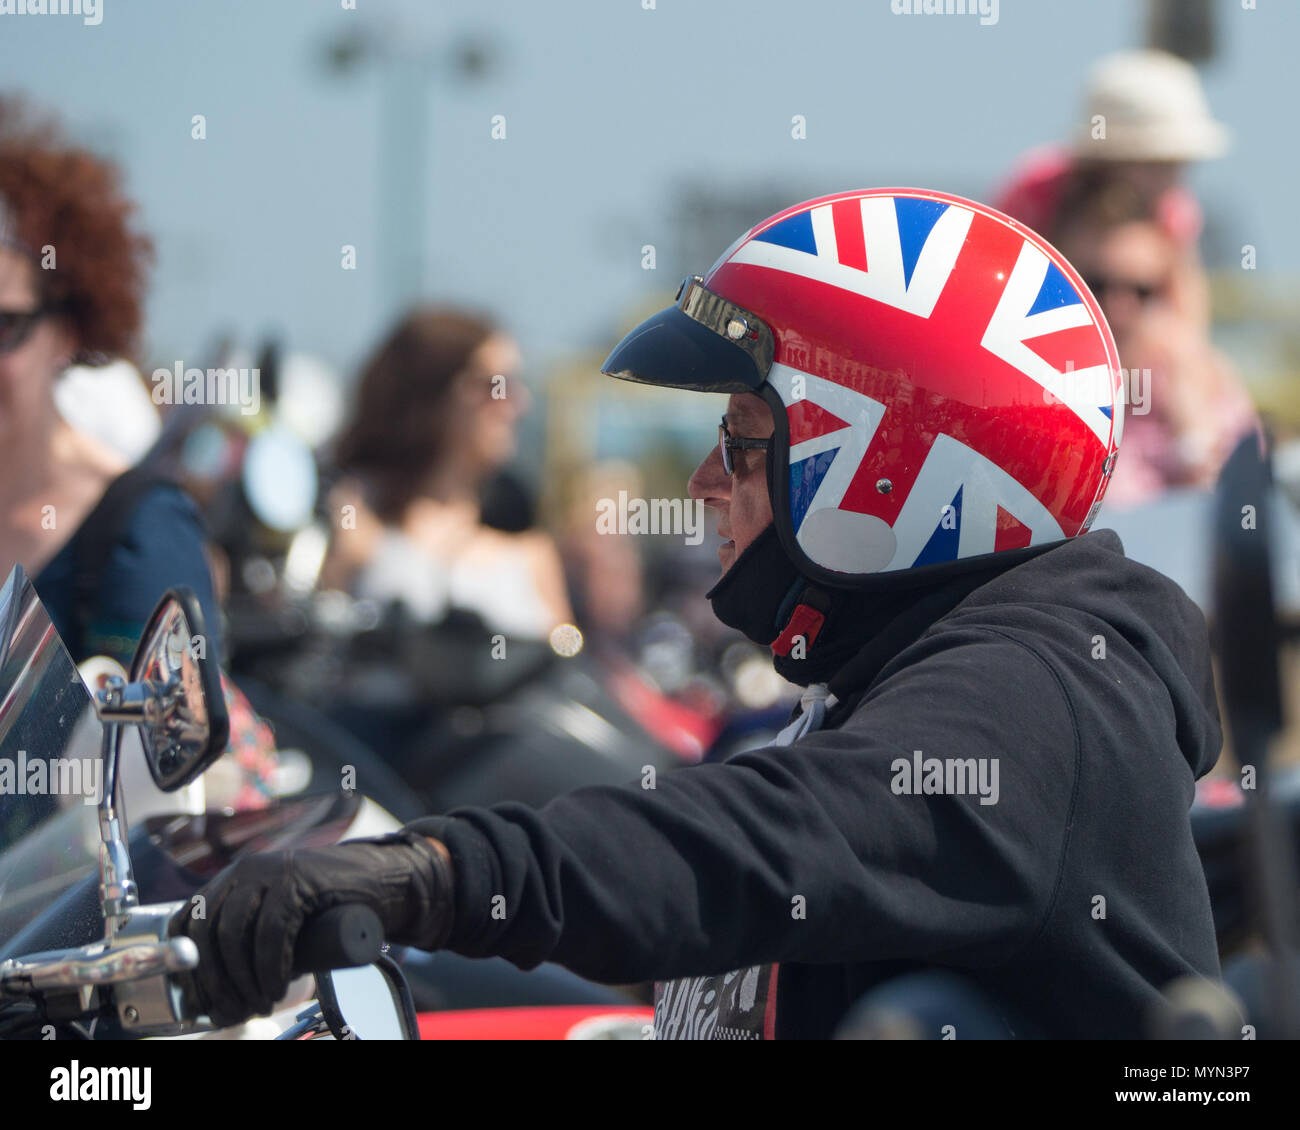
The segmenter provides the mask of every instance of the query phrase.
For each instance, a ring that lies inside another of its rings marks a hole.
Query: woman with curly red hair
[[[123,193],[114,165],[64,141],[52,122],[35,120],[19,101],[0,97],[0,577],[22,564],[75,663],[101,654],[128,665],[151,611],[168,588],[186,584],[196,592],[206,619],[209,655],[220,656],[220,623],[202,519],[194,502],[178,485],[141,467],[130,468],[121,455],[62,418],[54,394],[62,373],[73,363],[97,366],[116,359],[135,360],[152,244],[132,223],[134,206]],[[274,765],[272,737],[238,690],[222,677],[231,723],[230,755],[209,777],[208,795],[239,809],[266,804]],[[137,790],[137,813],[147,803]],[[151,788],[142,778],[136,790]]]
[[[19,563],[30,577],[75,661],[101,653],[127,663],[153,606],[170,586],[186,583],[198,593],[212,633],[219,627],[201,520],[194,503],[175,485],[129,470],[123,457],[68,423],[56,408],[55,389],[61,374],[74,362],[97,365],[118,358],[132,359],[138,342],[151,244],[132,224],[133,204],[124,196],[115,166],[63,140],[51,122],[35,120],[15,99],[0,99],[0,576]]]

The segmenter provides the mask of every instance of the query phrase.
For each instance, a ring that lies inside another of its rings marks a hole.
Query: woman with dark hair
[[[55,405],[56,382],[73,361],[95,364],[134,356],[152,244],[131,225],[133,206],[123,194],[114,166],[64,141],[51,123],[30,120],[17,100],[0,100],[0,571],[21,563],[76,662],[101,653],[127,664],[147,618],[164,591],[176,584],[187,584],[197,592],[212,634],[219,627],[200,514],[177,486],[131,471],[120,454],[66,422]]]
[[[439,673],[446,699],[436,706],[422,698],[382,708],[369,701],[360,707],[342,697],[332,704],[331,715],[392,761],[407,778],[434,783],[429,787],[519,797],[555,792],[556,782],[590,770],[591,756],[579,741],[570,755],[563,738],[545,738],[538,743],[493,741],[481,748],[480,775],[454,755],[447,767],[440,760],[444,750],[429,734],[456,735],[439,727],[439,711],[456,702],[455,687],[488,691],[478,680],[483,666],[459,649],[459,640],[480,638],[480,627],[445,623],[451,613],[472,611],[489,631],[517,639],[544,640],[572,615],[558,552],[548,535],[533,528],[510,534],[483,521],[486,489],[515,452],[517,421],[529,405],[529,395],[516,376],[520,361],[517,345],[488,319],[454,309],[428,307],[409,312],[370,357],[356,386],[352,416],[335,443],[334,464],[343,477],[331,497],[336,529],[321,584],[385,603],[398,602],[414,617],[454,641],[458,671]],[[587,1003],[626,1004],[629,998],[617,989],[592,984],[549,962],[524,972],[502,959],[475,960],[448,953],[429,956],[410,950],[405,960],[408,975],[425,1006],[440,1008]]]
[[[335,465],[345,477],[334,494],[339,523],[323,580],[362,597],[401,602],[416,619],[435,622],[455,608],[477,613],[489,629],[514,637],[543,638],[571,616],[559,555],[548,535],[536,530],[508,534],[483,522],[482,499],[485,484],[509,461],[515,450],[517,421],[529,404],[528,394],[516,376],[520,361],[517,345],[489,320],[450,308],[420,308],[407,315],[380,346],[366,366],[357,387],[353,415],[336,443]]]

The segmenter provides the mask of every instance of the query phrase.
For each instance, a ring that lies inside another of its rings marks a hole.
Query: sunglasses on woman
[[[1132,295],[1140,305],[1145,305],[1165,291],[1165,282],[1123,278],[1115,276],[1091,275],[1084,280],[1094,295],[1101,301],[1111,292]]]
[[[42,306],[28,311],[0,310],[0,354],[11,352],[21,346],[29,337],[36,325],[49,311],[47,307]]]

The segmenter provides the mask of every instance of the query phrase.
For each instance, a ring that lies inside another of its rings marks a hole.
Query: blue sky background
[[[195,359],[223,326],[247,337],[271,329],[347,371],[390,320],[378,241],[380,76],[373,66],[343,77],[328,74],[321,46],[332,36],[353,31],[426,52],[440,63],[424,85],[429,124],[424,184],[411,186],[426,206],[425,294],[491,307],[518,333],[536,375],[575,351],[611,345],[634,310],[671,295],[678,278],[641,268],[641,246],[651,242],[671,261],[682,190],[691,186],[745,195],[757,184],[795,199],[870,184],[911,183],[985,197],[1022,150],[1064,134],[1074,121],[1084,72],[1095,56],[1143,41],[1145,5],[1129,0],[1002,0],[996,25],[981,27],[976,16],[894,16],[888,0],[661,0],[648,12],[639,0],[441,0],[358,0],[355,12],[332,0],[103,0],[103,21],[95,28],[64,16],[0,16],[0,83],[58,112],[76,136],[121,160],[159,250],[148,333],[151,360]],[[1237,137],[1230,157],[1198,169],[1193,180],[1210,214],[1210,259],[1249,241],[1258,247],[1260,274],[1295,275],[1299,264],[1296,48],[1300,41],[1300,3],[1260,0],[1256,10],[1225,0],[1217,5],[1220,56],[1203,71],[1213,109]],[[489,46],[495,63],[473,83],[454,76],[450,47],[466,35]],[[694,268],[705,269],[735,233],[697,251]],[[341,271],[339,248],[357,246],[359,270]],[[191,140],[190,119],[206,114],[208,139]],[[807,117],[807,141],[790,139],[795,113]],[[507,140],[490,137],[494,114],[506,115]]]

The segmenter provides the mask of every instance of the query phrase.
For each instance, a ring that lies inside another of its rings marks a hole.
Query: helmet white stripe
[[[898,223],[893,197],[863,198],[860,202],[868,271],[840,263],[830,204],[810,210],[816,253],[751,238],[734,252],[730,261],[775,269],[810,278],[923,317],[929,317],[955,265],[974,215],[968,210],[949,205],[935,223],[919,255],[909,283],[905,279]]]
[[[1102,410],[1103,406],[1112,407],[1114,412],[1123,411],[1114,394],[1114,379],[1107,365],[1091,366],[1062,373],[1036,353],[1025,342],[1041,335],[1042,320],[1048,312],[1028,316],[1046,277],[1049,264],[1047,256],[1029,241],[1025,241],[981,342],[983,347],[1033,380],[1072,409],[1105,446],[1111,441],[1112,422]],[[1064,309],[1078,308],[1087,314],[1087,308],[1080,302]],[[1089,315],[1080,325],[1092,322]],[[1055,329],[1070,328],[1058,325]]]

